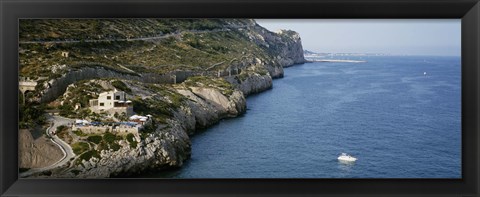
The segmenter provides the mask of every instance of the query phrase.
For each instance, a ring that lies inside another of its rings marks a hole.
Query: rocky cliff
[[[297,32],[289,31],[271,32],[256,24],[254,20],[243,20],[219,19],[205,22],[211,25],[206,29],[193,29],[197,27],[205,28],[204,24],[191,26],[190,22],[181,21],[181,31],[175,31],[152,38],[148,37],[138,41],[119,41],[128,33],[121,33],[108,41],[94,41],[81,44],[75,43],[64,43],[56,45],[38,47],[39,43],[33,42],[34,47],[24,39],[31,38],[31,34],[21,35],[21,73],[28,77],[36,68],[39,75],[46,78],[37,89],[36,99],[46,103],[69,103],[57,101],[77,100],[83,102],[89,98],[84,95],[92,93],[81,90],[64,91],[69,87],[93,87],[92,84],[108,85],[113,80],[122,81],[130,92],[130,97],[143,111],[134,105],[134,109],[137,113],[154,114],[156,125],[151,131],[135,136],[136,145],[124,138],[119,138],[116,142],[120,149],[100,148],[100,145],[90,144],[90,151],[83,153],[67,166],[53,170],[52,177],[88,177],[93,178],[117,176],[126,176],[148,170],[155,170],[181,166],[190,156],[190,137],[196,130],[206,128],[224,118],[238,116],[246,111],[246,96],[272,88],[272,78],[283,77],[284,67],[305,62],[300,38]],[[43,67],[35,67],[31,59],[39,59],[39,54],[49,50],[51,54],[67,50],[72,53],[69,57],[59,58],[47,56],[40,57]],[[120,20],[108,24],[119,32],[123,32],[121,24],[128,26],[128,22]],[[58,30],[58,36],[64,39],[73,34],[66,29]],[[167,25],[164,21],[149,20],[144,22],[153,24],[157,27]],[[98,66],[77,64],[84,61],[100,62]],[[81,156],[91,152],[99,153],[87,159]],[[36,25],[56,24],[56,21],[40,22]],[[100,39],[110,39],[104,35],[95,35]],[[51,61],[65,66],[50,66]],[[45,68],[56,72],[43,72]],[[79,112],[71,112],[72,117]],[[181,78],[178,72],[185,73]],[[25,28],[34,28],[27,24]],[[47,36],[42,39],[53,39]],[[47,33],[38,35],[51,35]]]
[[[191,147],[190,136],[194,135],[196,130],[207,128],[224,118],[237,116],[244,113],[246,109],[246,95],[257,93],[272,87],[272,79],[269,74],[263,75],[251,72],[242,80],[237,76],[217,80],[233,84],[226,89],[218,87],[208,80],[203,79],[194,83],[188,80],[181,84],[173,85],[167,89],[174,91],[183,97],[181,105],[172,110],[174,114],[165,121],[167,122],[157,125],[155,132],[150,133],[142,139],[138,138],[138,147],[132,148],[126,140],[119,140],[120,150],[101,150],[99,159],[94,157],[87,161],[83,160],[77,165],[70,164],[70,168],[60,168],[53,171],[51,177],[76,177],[91,178],[123,176],[128,176],[150,170],[158,170],[182,166],[184,161],[190,157]],[[142,97],[156,93],[151,89],[145,91],[145,86],[135,82],[124,81],[133,90],[132,94]],[[96,82],[103,85],[107,82],[102,80],[92,80]]]
[[[133,79],[149,83],[173,83],[172,77],[180,71],[187,73],[176,79],[184,79],[190,76],[198,75],[223,76],[230,75],[235,69],[240,70],[248,69],[250,65],[259,65],[267,70],[272,78],[283,77],[283,67],[305,62],[300,36],[294,31],[284,30],[277,32],[271,32],[256,24],[254,20],[222,19],[199,22],[187,20],[142,20],[138,21],[126,20],[22,20],[20,27],[22,31],[20,38],[20,76],[35,78],[46,78],[37,89],[37,94],[31,99],[43,102],[50,102],[63,93],[68,85],[80,80],[100,78],[114,78]],[[101,25],[115,30],[119,35],[112,36],[102,31],[89,32]],[[87,35],[78,35],[78,28],[69,29],[68,26],[82,26]],[[145,35],[137,35],[139,40],[129,40],[133,35],[143,33]],[[163,30],[152,36],[154,29],[159,27]],[[140,26],[143,23],[151,25],[153,29]],[[131,29],[142,29],[146,29],[133,34]],[[48,28],[49,32],[44,29],[36,29],[36,26]],[[177,30],[172,29],[171,24],[176,24]],[[81,37],[88,36],[83,40],[77,40]]]
[[[147,170],[157,170],[166,168],[182,166],[183,162],[190,157],[190,140],[189,135],[192,135],[197,129],[206,128],[226,117],[234,117],[245,112],[246,108],[246,101],[244,95],[241,91],[231,87],[224,89],[212,86],[210,81],[201,80],[187,86],[190,81],[167,88],[183,96],[183,102],[173,112],[173,116],[168,118],[164,123],[158,124],[154,132],[152,132],[145,136],[137,138],[138,143],[136,147],[132,148],[127,140],[120,140],[118,144],[122,147],[118,150],[100,150],[100,158],[93,157],[87,161],[82,160],[76,165],[70,165],[69,169],[62,168],[54,170],[51,176],[56,177],[76,177],[93,178],[117,176],[126,176],[143,172]],[[154,92],[136,91],[146,87],[133,82],[125,82],[130,84],[134,94],[142,96],[146,96]],[[93,80],[97,83],[106,83],[101,80]]]
[[[99,66],[92,67],[84,67],[77,69],[72,69],[57,78],[51,79],[42,83],[43,87],[40,87],[41,90],[39,98],[38,96],[40,102],[44,103],[53,101],[65,92],[67,87],[72,84],[78,81],[90,79],[105,78],[133,79],[135,80],[142,81],[142,77],[138,75],[118,72],[114,70],[110,70]]]

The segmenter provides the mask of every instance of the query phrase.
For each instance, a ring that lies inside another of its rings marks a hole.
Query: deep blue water
[[[274,89],[247,98],[247,113],[241,117],[224,120],[211,128],[192,137],[192,156],[181,169],[150,175],[154,177],[189,178],[461,178],[461,69],[459,57],[362,57],[368,63],[309,63],[286,68],[284,78],[273,81]],[[337,161],[337,157],[344,151],[358,158],[354,164],[344,164]]]

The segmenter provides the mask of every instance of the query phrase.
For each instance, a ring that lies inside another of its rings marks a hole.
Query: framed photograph
[[[61,195],[70,196],[198,196],[457,196],[479,196],[479,169],[478,81],[480,61],[480,3],[476,0],[454,1],[327,1],[315,0],[302,2],[286,1],[139,1],[2,1],[0,5],[1,19],[1,41],[0,164],[0,195],[5,196]]]

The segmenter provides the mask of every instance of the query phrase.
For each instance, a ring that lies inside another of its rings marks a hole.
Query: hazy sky
[[[256,19],[257,23],[271,31],[275,31],[279,29],[288,29],[296,31],[300,34],[302,41],[303,49],[310,50],[316,52],[381,53],[385,53],[403,55],[449,55],[460,56],[461,42],[461,19],[415,19],[411,20],[405,19],[375,19],[377,20],[355,19],[344,20],[338,19]]]

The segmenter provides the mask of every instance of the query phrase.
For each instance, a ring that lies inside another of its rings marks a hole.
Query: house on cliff
[[[126,116],[130,116],[134,114],[133,110],[132,101],[126,99],[127,95],[125,92],[121,91],[113,90],[115,91],[111,91],[100,93],[98,99],[93,99],[89,100],[90,110],[97,113],[105,112],[109,114],[110,115],[114,115],[115,113],[120,114],[124,113]]]

